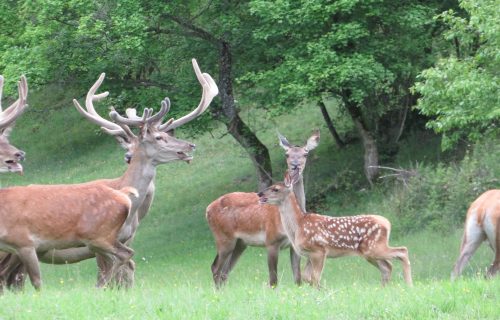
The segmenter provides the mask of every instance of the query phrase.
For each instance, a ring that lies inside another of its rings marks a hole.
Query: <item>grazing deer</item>
[[[306,214],[300,207],[292,190],[293,182],[296,177],[292,177],[287,173],[285,177],[285,182],[276,184],[259,193],[259,202],[264,205],[270,204],[278,206],[284,229],[294,249],[298,254],[308,257],[309,260],[304,271],[304,279],[318,288],[326,257],[334,258],[343,256],[354,255],[362,256],[371,264],[377,267],[382,275],[382,286],[390,280],[392,268],[391,259],[396,258],[402,260],[404,277],[408,285],[412,285],[411,269],[407,249],[403,247],[392,248],[388,246],[388,242],[391,228],[390,222],[384,217],[376,215],[367,215],[340,217],[333,217],[310,213]]]
[[[104,119],[95,110],[93,103],[106,97],[108,92],[95,94],[105,78],[103,73],[90,89],[86,98],[85,109],[74,99],[75,106],[80,113],[90,121],[98,125],[107,133],[115,137],[120,144],[127,150],[126,159],[129,165],[123,176],[115,179],[106,179],[89,182],[89,184],[102,184],[117,190],[129,185],[137,189],[140,196],[132,201],[131,215],[134,219],[128,219],[120,231],[119,240],[124,244],[129,245],[132,241],[140,220],[146,216],[154,197],[154,182],[156,174],[156,166],[160,164],[178,160],[189,162],[193,159],[191,152],[195,150],[195,145],[189,142],[175,138],[171,134],[173,130],[194,119],[205,111],[214,97],[218,94],[217,86],[209,74],[201,72],[195,58],[192,62],[195,73],[203,89],[200,103],[192,112],[176,120],[171,119],[162,124],[162,120],[170,108],[170,102],[167,97],[161,104],[161,109],[156,115],[152,115],[152,109],[146,109],[142,117],[137,116],[135,109],[126,109],[126,117],[121,116],[115,111],[110,112],[110,116],[115,122]],[[96,256],[87,247],[76,247],[60,250],[48,250],[44,252],[37,252],[40,260],[45,263],[58,264],[75,263]],[[19,260],[12,256],[6,256],[0,263],[0,278],[8,279],[11,287],[22,287],[22,270]],[[118,286],[133,286],[135,265],[131,259],[126,264],[118,268],[115,279]],[[114,266],[97,257],[101,269],[108,270]],[[139,128],[139,135],[134,134],[129,127]],[[17,272],[13,273],[5,272],[8,268]],[[18,268],[13,268],[16,263]]]
[[[133,250],[124,245],[117,240],[118,234],[124,222],[130,217],[131,201],[128,194],[139,196],[134,188],[127,187],[120,190],[116,190],[101,184],[95,185],[81,184],[79,185],[33,185],[22,187],[13,187],[0,190],[0,198],[2,205],[0,209],[0,249],[16,254],[25,266],[29,275],[31,283],[37,290],[41,288],[41,277],[37,253],[56,248],[64,248],[84,245],[92,252],[109,261],[117,260],[119,265],[126,263],[133,256]],[[113,274],[114,269],[107,272],[101,272],[97,287],[105,286]]]
[[[490,278],[496,275],[500,268],[500,189],[494,189],[485,192],[476,199],[470,206],[468,210],[465,222],[464,231],[459,257],[456,262],[451,277],[452,280],[456,279],[462,272],[469,260],[483,241],[488,240],[490,246],[494,252],[495,256],[492,264],[487,271],[487,277]]]
[[[215,239],[217,253],[211,268],[215,284],[219,288],[227,279],[228,275],[247,246],[266,247],[268,255],[269,283],[271,287],[277,286],[277,267],[279,250],[291,245],[282,226],[278,209],[274,206],[258,204],[258,197],[256,193],[235,192],[221,196],[210,204],[206,210],[206,218]],[[308,153],[318,146],[320,135],[319,130],[316,130],[303,146],[292,146],[283,135],[279,135],[280,145],[286,152],[287,168],[297,176],[293,189],[301,207],[305,212],[305,197],[302,173],[305,167]],[[301,283],[300,266],[300,256],[290,247],[290,254],[292,270],[296,284]]]
[[[10,144],[8,138],[17,118],[24,112],[27,106],[26,102],[28,89],[25,76],[22,76],[18,84],[18,92],[19,98],[11,105],[7,109],[3,110],[1,105],[1,101],[3,88],[4,78],[0,75],[0,173],[5,172],[18,172],[22,174],[23,168],[19,161],[24,160],[25,153]]]

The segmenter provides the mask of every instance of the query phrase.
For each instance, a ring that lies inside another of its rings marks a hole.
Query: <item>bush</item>
[[[475,145],[474,151],[467,153],[461,162],[456,164],[446,164],[440,163],[435,166],[422,166],[417,167],[418,174],[410,179],[405,187],[395,188],[389,199],[389,207],[393,207],[399,223],[405,231],[412,231],[425,229],[442,230],[448,230],[462,224],[465,218],[466,212],[471,202],[488,189],[499,188],[500,164],[500,146],[496,141]]]

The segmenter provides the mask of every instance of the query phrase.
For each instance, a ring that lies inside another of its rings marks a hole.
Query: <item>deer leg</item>
[[[236,241],[234,240],[223,243],[223,245],[218,245],[218,253],[216,258],[212,267],[213,273],[213,277],[216,287],[218,288],[227,281],[227,274],[224,276],[223,271],[226,265],[229,264],[229,260],[234,249],[236,245]]]
[[[18,249],[17,253],[22,262],[26,267],[30,280],[32,284],[36,290],[40,290],[42,285],[40,269],[39,263],[37,258],[36,251],[34,247],[26,247]]]
[[[389,281],[391,277],[392,271],[392,265],[389,260],[383,259],[378,259],[367,257],[366,260],[380,271],[382,276],[382,286],[385,286]]]
[[[112,255],[102,252],[104,253],[95,252],[98,269],[98,277],[96,287],[101,288],[105,287],[112,278],[114,261]]]
[[[412,286],[413,285],[411,271],[411,265],[408,254],[408,251],[406,247],[396,247],[394,248],[388,248],[391,252],[390,256],[386,258],[388,259],[395,258],[399,259],[402,263],[403,269],[403,274],[405,281],[407,285]]]
[[[19,262],[9,275],[7,279],[7,287],[12,290],[17,291],[23,290],[26,277],[26,268],[23,263]]]
[[[277,266],[278,262],[279,246],[273,245],[271,245],[267,247],[268,254],[267,263],[268,261],[269,279],[269,286],[273,288],[277,286],[278,279],[277,278]]]
[[[118,268],[113,279],[113,283],[116,287],[121,288],[130,288],[134,285],[135,279],[135,262],[131,259],[123,265]]]
[[[455,280],[462,273],[464,268],[470,259],[477,249],[485,239],[485,233],[476,226],[471,227],[470,230],[467,230],[467,225],[464,233],[460,253],[459,257],[456,262],[453,270],[451,276],[451,280]]]
[[[298,255],[295,251],[291,245],[290,248],[290,258],[292,271],[294,276],[294,280],[297,285],[301,285],[301,280],[300,261],[300,255]]]
[[[311,280],[312,274],[312,265],[310,259],[308,258],[305,266],[303,276],[302,275],[303,280],[311,285],[312,285],[312,278]]]
[[[18,256],[14,254],[10,253],[5,253],[0,261],[0,290],[5,284],[9,289],[16,290],[21,290],[24,286],[26,270],[22,262]]]
[[[317,288],[319,289],[320,287],[320,282],[323,269],[326,258],[326,257],[325,253],[321,252],[317,253],[314,253],[310,254],[309,258],[311,262],[312,271],[311,276],[311,284]]]
[[[115,274],[117,270],[117,268],[128,262],[133,255],[133,250],[118,241],[116,241],[110,249],[108,244],[99,242],[97,241],[89,245],[89,249],[95,253],[97,258],[97,263],[99,271],[98,274],[98,281],[96,286],[99,288],[106,286]]]
[[[490,237],[490,243],[493,250],[495,254],[495,256],[494,260],[492,264],[489,268],[487,272],[487,277],[490,278],[494,277],[498,272],[500,269],[500,228],[497,228],[496,236]],[[498,225],[500,226],[500,220]]]
[[[216,269],[216,267],[219,256],[217,253],[211,266],[211,268],[212,274],[214,279],[215,279]]]
[[[234,267],[237,262],[246,248],[247,247],[241,239],[238,239],[231,255],[229,263],[226,270],[223,271],[227,278],[228,275]]]

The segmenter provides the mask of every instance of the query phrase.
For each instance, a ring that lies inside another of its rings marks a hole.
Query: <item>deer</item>
[[[84,245],[92,252],[106,260],[117,261],[116,266],[126,263],[133,256],[133,250],[118,241],[118,234],[124,222],[129,218],[132,202],[129,196],[139,197],[136,189],[127,187],[117,190],[101,184],[96,185],[80,184],[78,185],[33,185],[0,189],[0,198],[2,205],[0,209],[0,249],[17,255],[26,268],[31,282],[35,289],[40,290],[42,284],[37,252],[58,248],[62,249],[79,245]],[[115,269],[111,269],[100,273],[97,287],[102,287],[106,285],[114,273]]]
[[[407,247],[390,247],[388,244],[391,228],[390,220],[378,215],[364,215],[337,217],[326,216],[313,213],[305,213],[300,206],[293,191],[293,184],[298,174],[287,172],[284,181],[273,185],[258,194],[260,204],[278,207],[283,227],[295,251],[300,255],[308,258],[304,273],[304,280],[315,287],[319,288],[322,273],[326,258],[335,258],[345,256],[361,256],[380,270],[382,278],[382,286],[385,286],[390,279],[392,270],[391,260],[396,258],[402,261],[404,278],[408,286],[412,285],[411,269]]]
[[[4,80],[3,76],[0,75],[0,173],[10,172],[23,174],[23,168],[20,163],[25,157],[25,152],[17,148],[10,144],[8,139],[16,120],[27,108],[27,95],[28,89],[26,77],[24,75],[20,77],[20,81],[18,83],[18,99],[3,111],[1,102]]]
[[[195,144],[173,137],[173,130],[195,119],[207,109],[213,99],[218,93],[218,88],[211,76],[207,73],[202,73],[196,60],[192,58],[192,64],[197,78],[202,87],[202,97],[197,107],[189,113],[177,119],[171,119],[163,123],[162,119],[170,109],[170,100],[166,97],[161,103],[161,110],[153,116],[152,109],[146,108],[142,116],[138,117],[135,109],[127,109],[124,116],[119,115],[113,108],[110,114],[111,121],[99,116],[92,102],[100,101],[108,96],[108,92],[96,94],[105,77],[104,72],[88,91],[85,102],[85,109],[79,104],[77,100],[73,100],[75,107],[80,114],[91,122],[98,125],[106,133],[114,137],[122,147],[126,149],[125,159],[129,166],[121,177],[113,179],[100,179],[89,184],[102,184],[118,190],[126,186],[134,187],[139,192],[139,197],[133,200],[131,212],[132,219],[128,219],[119,232],[119,241],[128,246],[132,241],[139,223],[147,214],[154,198],[155,188],[154,184],[156,173],[156,166],[174,161],[183,161],[190,163],[193,159],[192,153],[196,148]],[[51,264],[61,264],[76,263],[86,259],[94,258],[95,254],[85,247],[76,246],[71,248],[41,252],[37,252],[40,261]],[[23,269],[19,259],[11,255],[0,261],[0,278],[7,279],[10,288],[21,288],[23,281]],[[117,287],[132,287],[134,282],[135,264],[131,258],[127,263],[118,267],[114,280]],[[113,269],[113,265],[97,256],[101,270]],[[136,136],[130,128],[138,128],[139,132]],[[7,270],[16,270],[8,273]]]
[[[211,267],[214,282],[216,287],[220,287],[227,281],[228,275],[246,248],[250,246],[265,247],[267,251],[267,258],[269,274],[269,287],[276,287],[278,282],[277,269],[279,250],[290,246],[290,260],[295,283],[300,285],[301,281],[300,264],[300,257],[291,246],[280,219],[280,215],[277,207],[269,205],[258,205],[258,193],[233,192],[220,197],[209,204],[206,210],[206,218],[215,240],[217,253]],[[303,172],[309,152],[317,147],[320,137],[320,130],[315,130],[304,146],[292,146],[285,137],[278,133],[280,146],[284,149],[288,170],[296,173],[297,179],[293,187],[294,193],[301,207],[305,212],[305,196],[303,178]]]
[[[459,256],[454,266],[451,276],[452,281],[461,275],[465,266],[483,241],[487,240],[494,253],[494,259],[487,271],[486,277],[491,278],[495,276],[500,269],[500,189],[493,189],[485,192],[478,197],[470,206],[467,212],[465,221],[464,230]]]

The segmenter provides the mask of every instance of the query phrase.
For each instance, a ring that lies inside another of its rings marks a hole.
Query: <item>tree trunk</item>
[[[354,123],[361,137],[363,143],[364,151],[364,166],[365,176],[372,187],[374,180],[378,177],[379,173],[378,163],[379,159],[378,150],[375,138],[363,119],[360,110],[354,104],[344,97],[344,104]]]
[[[221,41],[220,48],[220,56],[219,89],[222,102],[220,110],[215,110],[216,118],[225,123],[229,132],[247,152],[255,167],[258,180],[258,191],[266,188],[272,184],[272,170],[271,161],[267,147],[265,146],[239,116],[238,112],[235,105],[232,86],[233,82],[231,70],[231,55],[229,42]]]
[[[184,28],[189,30],[190,34],[219,47],[219,92],[222,102],[221,106],[214,104],[211,109],[216,119],[225,123],[229,132],[247,152],[253,163],[256,169],[258,180],[258,186],[259,190],[266,188],[272,184],[272,170],[270,157],[267,147],[263,144],[246,124],[242,120],[239,116],[234,101],[233,91],[232,64],[230,44],[222,37],[217,37],[202,28],[195,25],[192,21],[168,14],[164,14],[163,17],[174,21]]]
[[[341,139],[338,133],[335,128],[324,103],[321,99],[318,103],[318,105],[322,113],[324,119],[330,132],[336,143],[339,148],[343,148],[345,146],[345,142]]]

